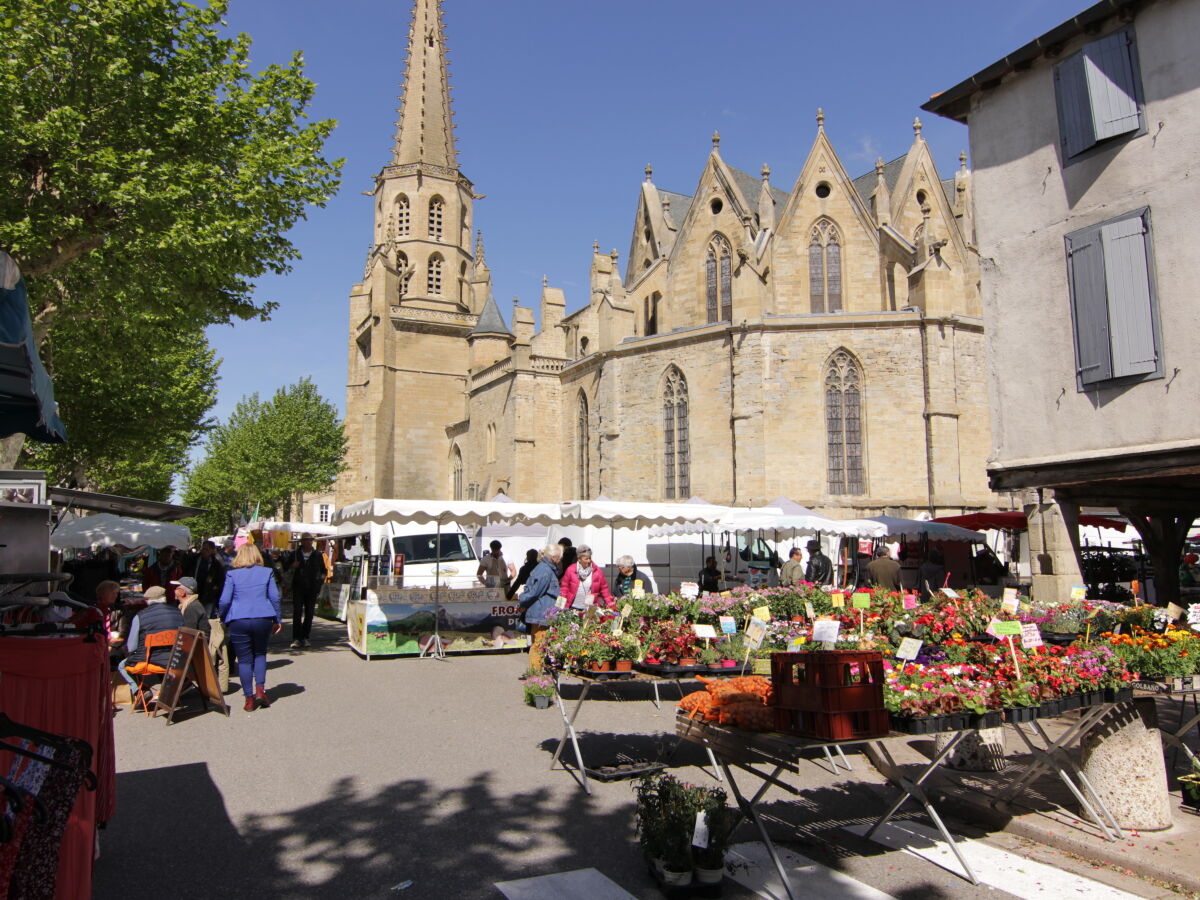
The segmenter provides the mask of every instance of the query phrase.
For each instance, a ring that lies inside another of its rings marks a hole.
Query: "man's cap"
[[[166,592],[164,588],[160,586],[152,586],[144,592],[143,596],[147,601],[156,599],[165,598]]]
[[[306,532],[301,535],[301,540],[312,540],[314,536],[312,533]]]
[[[195,579],[189,576],[184,576],[177,580],[171,581],[170,584],[182,586],[192,594],[196,594],[198,589],[197,583]]]
[[[817,539],[812,539],[807,542],[807,548],[810,550],[816,549],[820,549],[820,543]]]

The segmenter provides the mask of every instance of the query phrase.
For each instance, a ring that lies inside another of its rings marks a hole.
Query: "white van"
[[[398,555],[403,557],[403,586],[408,587],[431,587],[437,584],[453,588],[468,588],[478,586],[476,576],[479,562],[469,537],[456,527],[443,527],[439,535],[435,525],[425,524],[394,525],[390,523],[357,525],[346,523],[338,527],[338,538],[359,538],[346,554],[352,559],[364,557],[361,567],[359,585],[368,585],[367,576],[387,576],[394,572]]]

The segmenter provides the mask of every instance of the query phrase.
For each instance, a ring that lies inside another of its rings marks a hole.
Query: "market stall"
[[[61,522],[50,535],[50,545],[54,550],[77,549],[89,549],[118,546],[132,548],[144,546],[161,547],[169,545],[177,547],[187,547],[191,539],[190,529],[178,523],[140,519],[108,513],[96,513]]]

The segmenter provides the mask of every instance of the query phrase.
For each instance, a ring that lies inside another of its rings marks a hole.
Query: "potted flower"
[[[700,806],[698,793],[701,789],[684,784],[668,773],[659,772],[642,776],[634,785],[637,801],[637,824],[639,841],[657,877],[664,887],[683,887],[692,883],[692,850],[691,845],[696,816]]]
[[[746,655],[746,647],[744,635],[739,634],[725,636],[718,646],[722,666],[729,668],[735,668]]]
[[[738,813],[728,805],[725,791],[720,788],[700,788],[699,805],[704,814],[708,833],[707,845],[703,847],[692,846],[693,870],[693,882],[698,885],[719,885],[724,877],[725,860],[733,831],[739,820]]]
[[[630,671],[634,662],[640,659],[642,651],[642,645],[637,635],[631,632],[625,632],[617,637],[615,652],[614,667],[615,671]]]
[[[555,693],[555,683],[553,677],[543,674],[535,673],[527,675],[523,683],[524,696],[526,704],[534,706],[539,709],[549,709],[550,701]]]
[[[710,668],[718,667],[721,659],[721,654],[718,648],[709,641],[697,651],[697,659],[700,665]]]

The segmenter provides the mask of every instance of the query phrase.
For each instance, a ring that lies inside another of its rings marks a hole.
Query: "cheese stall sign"
[[[521,608],[507,600],[503,589],[482,587],[468,588],[431,587],[409,588],[382,587],[366,589],[364,600],[352,600],[348,606],[348,635],[352,648],[367,658],[379,656],[417,656],[439,642],[446,653],[519,648],[527,645],[527,636],[516,630]]]

